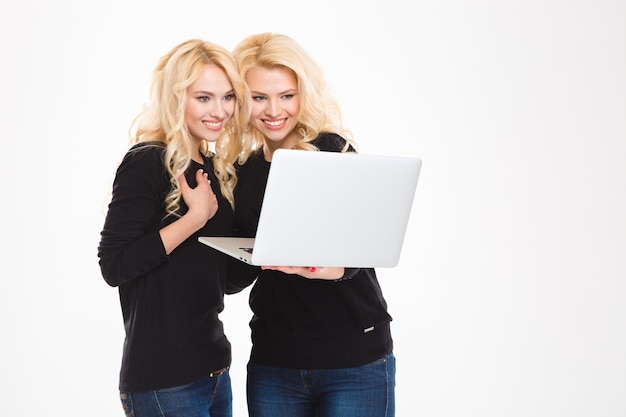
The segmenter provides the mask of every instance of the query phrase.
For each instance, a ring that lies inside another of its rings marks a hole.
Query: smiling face
[[[294,129],[298,126],[300,106],[300,98],[298,94],[298,83],[295,74],[289,69],[282,67],[273,68],[253,67],[246,75],[246,81],[252,94],[252,107],[250,123],[263,134],[266,146],[273,150],[280,148],[290,148],[297,143],[298,132]]]
[[[207,65],[201,72],[197,80],[187,88],[187,102],[185,112],[185,122],[192,136],[198,141],[203,140],[209,142],[215,142],[221,134],[226,123],[233,114],[236,102],[234,93],[231,83],[223,70],[215,65]]]

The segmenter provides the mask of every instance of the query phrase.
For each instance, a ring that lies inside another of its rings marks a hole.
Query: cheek
[[[251,107],[251,119],[255,119],[260,117],[260,115],[263,111],[263,106],[258,104],[259,103],[253,103]]]
[[[195,106],[193,102],[188,102],[185,108],[185,121],[187,122],[195,120],[197,117],[199,112],[198,111],[197,106]]]
[[[227,118],[229,118],[234,114],[236,103],[233,99],[232,101],[230,101],[226,104],[224,106],[224,110],[227,116]]]
[[[295,117],[296,116],[299,114],[300,106],[300,105],[299,101],[293,100],[295,101],[290,102],[289,106],[287,110],[289,113],[291,115]]]
[[[193,124],[194,120],[193,114],[190,110],[188,106],[185,110],[184,117],[184,121],[187,126],[191,126]]]

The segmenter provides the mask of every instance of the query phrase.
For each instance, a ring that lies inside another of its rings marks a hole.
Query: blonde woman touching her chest
[[[154,71],[149,104],[137,119],[131,146],[117,170],[98,250],[99,262],[104,280],[119,291],[125,334],[119,385],[121,402],[127,416],[232,417],[232,395],[229,371],[231,348],[218,315],[223,310],[227,260],[225,255],[208,251],[197,239],[199,235],[232,235],[234,228],[233,198],[234,166],[216,157],[239,140],[239,128],[246,113],[245,86],[230,52],[212,43],[194,39],[179,44],[161,59]]]

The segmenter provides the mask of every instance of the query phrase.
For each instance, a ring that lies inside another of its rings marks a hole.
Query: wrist
[[[207,223],[208,219],[200,214],[192,210],[188,210],[179,220],[181,222],[185,225],[184,227],[189,230],[191,235],[196,232],[202,228]]]

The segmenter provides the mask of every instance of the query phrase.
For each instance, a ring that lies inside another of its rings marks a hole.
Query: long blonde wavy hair
[[[220,156],[237,152],[240,148],[239,142],[242,135],[241,127],[246,124],[249,113],[249,105],[247,87],[238,71],[232,55],[228,50],[215,44],[198,39],[192,39],[181,43],[161,58],[153,72],[149,102],[131,124],[131,146],[141,142],[160,142],[165,148],[165,165],[170,178],[171,189],[165,199],[165,207],[167,215],[178,216],[182,197],[178,178],[190,165],[194,152],[198,145],[185,124],[185,110],[187,103],[186,89],[198,78],[202,70],[208,65],[214,65],[222,69],[230,80],[236,99],[235,109],[233,115],[226,125],[222,134],[215,143],[214,154],[205,141],[201,141],[200,152],[206,156],[213,156],[215,174],[219,181],[222,193],[234,208],[233,190],[236,183],[236,174],[233,163]]]
[[[299,140],[293,149],[318,150],[310,142],[317,138],[321,132],[332,132],[340,135],[347,141],[344,151],[351,145],[356,148],[351,132],[343,127],[343,121],[340,107],[333,96],[324,78],[322,70],[307,52],[293,39],[283,34],[267,32],[248,36],[235,47],[233,53],[241,76],[245,79],[249,70],[255,67],[260,67],[270,69],[280,67],[289,69],[296,75],[300,102],[299,124],[297,128],[299,133]],[[234,157],[240,163],[245,163],[251,153],[263,146],[264,140],[263,135],[250,124],[246,123],[244,130],[241,144],[242,148],[237,155],[230,155],[231,162]]]

